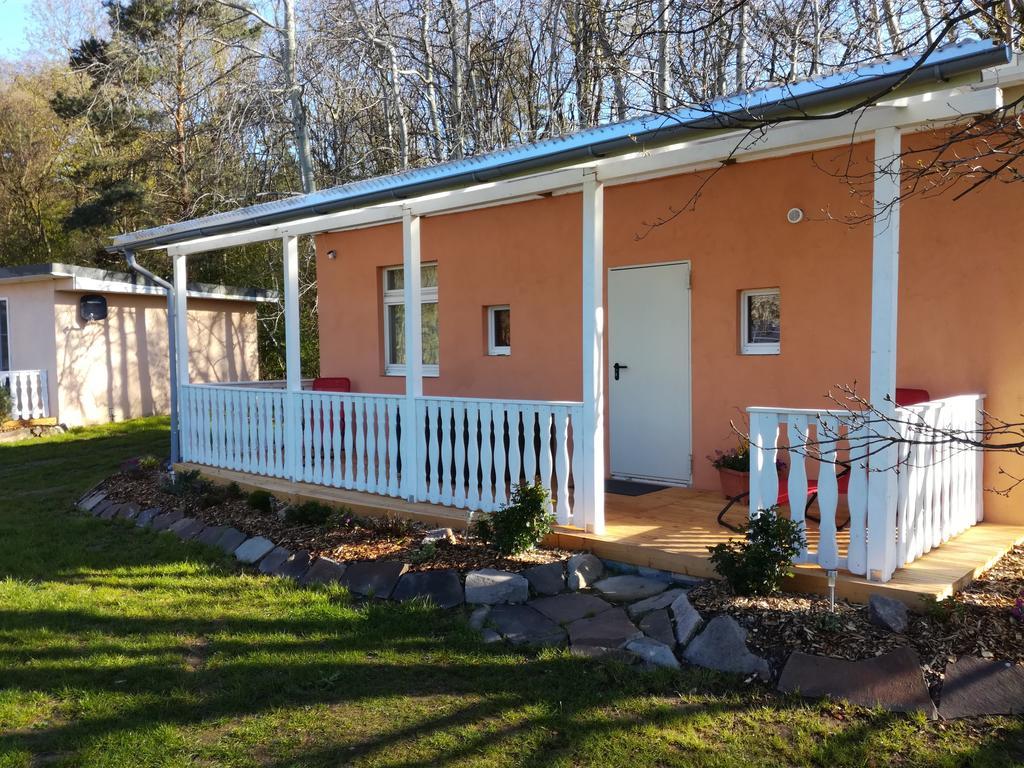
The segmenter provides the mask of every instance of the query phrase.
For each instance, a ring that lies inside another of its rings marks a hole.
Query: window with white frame
[[[8,300],[0,297],[0,371],[7,371],[11,369],[8,306]]]
[[[510,355],[511,351],[510,340],[511,335],[510,316],[510,307],[505,305],[487,307],[488,335],[488,354],[492,356],[501,356]]]
[[[781,338],[780,309],[780,291],[777,287],[772,289],[743,290],[740,295],[740,315],[741,353],[746,355],[769,354],[779,354]]]
[[[384,270],[383,281],[385,374],[390,375],[404,375],[406,360],[404,291],[404,267],[392,267]],[[439,369],[438,301],[437,265],[433,263],[421,265],[421,327],[424,376],[437,376]]]

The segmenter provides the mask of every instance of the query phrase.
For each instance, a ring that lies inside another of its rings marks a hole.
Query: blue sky
[[[28,17],[30,0],[0,0],[0,57],[12,57],[18,53],[25,47],[24,40],[25,32],[29,21]]]

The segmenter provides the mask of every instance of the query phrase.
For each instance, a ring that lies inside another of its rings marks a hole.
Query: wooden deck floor
[[[671,488],[639,496],[606,495],[606,532],[599,536],[568,527],[559,527],[547,543],[561,548],[592,551],[603,558],[700,577],[714,577],[706,549],[736,534],[717,524],[715,518],[724,503],[719,493],[678,488]],[[919,608],[922,597],[944,597],[962,588],[1016,544],[1024,542],[1024,526],[981,523],[905,568],[899,569],[891,581],[880,585],[840,571],[837,589],[838,596],[863,603],[871,593],[881,592]],[[280,497],[297,501],[314,500],[351,506],[362,514],[393,513],[434,524],[463,529],[467,518],[466,511],[432,504],[412,502],[305,483],[298,483],[185,463],[181,468],[200,470],[207,478],[222,482],[238,482],[244,489],[265,488]],[[827,589],[826,573],[815,565],[797,566],[797,576],[789,582],[792,590],[824,593]],[[729,512],[728,520],[741,521],[746,509],[737,505]],[[812,550],[816,545],[817,532],[813,523],[807,533]],[[844,555],[848,537],[840,532],[840,552]]]

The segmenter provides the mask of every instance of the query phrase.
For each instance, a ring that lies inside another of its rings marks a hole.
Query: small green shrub
[[[743,540],[734,540],[708,548],[714,568],[727,582],[735,594],[750,596],[766,596],[779,592],[784,579],[792,575],[792,560],[806,544],[803,532],[798,524],[777,514],[777,507],[771,507],[750,520],[745,527]]]
[[[237,500],[242,499],[245,495],[241,487],[238,483],[233,481],[228,485],[226,486],[225,491],[226,498],[230,500]]]
[[[314,501],[308,501],[301,504],[288,507],[285,513],[285,519],[289,524],[307,526],[322,526],[327,524],[334,511],[330,506]]]
[[[273,503],[274,497],[267,491],[258,489],[249,493],[247,497],[247,504],[251,509],[269,514],[273,512]]]
[[[210,486],[208,482],[203,480],[198,470],[191,470],[177,473],[169,479],[161,483],[160,490],[167,494],[180,497],[192,494],[200,494],[206,492]]]
[[[966,611],[966,607],[952,596],[941,599],[937,599],[932,596],[922,596],[923,614],[928,618],[934,621],[945,624],[964,615]]]
[[[539,483],[532,486],[523,482],[514,489],[510,503],[496,512],[482,516],[472,524],[471,529],[476,536],[506,556],[516,555],[536,547],[553,528],[554,518],[550,511],[549,496],[547,489]]]
[[[413,564],[420,564],[433,559],[437,553],[437,545],[432,542],[428,542],[409,554],[409,561]]]
[[[139,458],[138,463],[140,469],[147,472],[157,470],[160,466],[161,462],[157,457],[150,455],[146,455]]]
[[[813,620],[814,626],[818,631],[827,634],[834,634],[839,632],[844,626],[844,622],[839,614],[831,612],[822,612],[815,615]]]
[[[388,513],[380,517],[376,517],[368,518],[364,523],[367,528],[377,533],[384,535],[400,537],[411,535],[417,528],[417,524],[410,520],[391,513]]]
[[[13,411],[13,399],[8,389],[4,386],[0,386],[0,422],[9,420]]]

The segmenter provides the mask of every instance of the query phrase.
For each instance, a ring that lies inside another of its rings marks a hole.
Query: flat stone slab
[[[649,637],[643,637],[627,642],[625,649],[634,654],[648,665],[666,668],[679,669],[681,665],[675,656],[670,646]]]
[[[101,517],[106,510],[117,505],[116,503],[108,499],[105,498],[91,508],[90,514],[91,514],[95,517]]]
[[[285,578],[301,581],[311,567],[312,561],[311,554],[305,550],[301,550],[294,553],[283,563],[275,570],[275,575]]]
[[[676,598],[681,594],[685,594],[685,590],[678,588],[674,588],[631,604],[627,606],[627,611],[631,619],[636,619],[652,611],[663,609],[669,607]]]
[[[271,550],[259,563],[258,568],[259,572],[268,575],[274,575],[279,568],[285,563],[292,554],[290,550],[278,546]]]
[[[458,572],[449,570],[444,571],[437,570],[421,572],[407,573],[400,578],[391,595],[391,599],[402,602],[418,598],[426,599],[441,608],[452,608],[464,603],[464,594],[462,585]]]
[[[185,516],[179,511],[170,511],[158,515],[153,518],[150,527],[155,531],[163,531],[168,529],[172,525],[183,518]]]
[[[647,637],[654,639],[672,649],[676,647],[676,639],[668,609],[663,608],[646,614],[639,622],[638,627]]]
[[[499,570],[487,568],[466,573],[465,586],[465,599],[467,603],[484,604],[524,603],[529,599],[529,582],[521,575]]]
[[[153,507],[142,511],[136,516],[134,523],[138,527],[145,527],[149,526],[155,517],[162,513],[161,508]]]
[[[346,566],[343,564],[328,558],[320,557],[314,561],[300,581],[304,584],[325,584],[339,581],[345,572]]]
[[[240,531],[232,527],[228,527],[222,533],[215,543],[217,547],[227,554],[232,554],[241,544],[245,542],[248,536]]]
[[[628,574],[614,576],[597,581],[592,587],[609,600],[619,603],[638,601],[664,592],[669,587],[668,582],[637,575]]]
[[[200,520],[190,517],[184,517],[171,525],[167,530],[175,535],[183,541],[188,541],[193,539],[202,531],[204,526]]]
[[[746,631],[733,617],[720,615],[711,620],[703,631],[692,640],[686,648],[684,656],[689,663],[714,670],[738,674],[756,674],[764,680],[770,680],[770,668],[766,660],[750,652],[746,645]]]
[[[568,625],[570,641],[573,645],[586,645],[613,648],[623,648],[629,641],[643,637],[643,633],[630,622],[624,608],[612,608],[593,617],[579,619]]]
[[[97,507],[98,511],[96,515],[99,519],[110,520],[116,518],[122,506],[122,503],[113,503],[106,505],[101,505]]]
[[[936,712],[920,667],[918,656],[908,645],[896,650],[871,659],[859,661],[850,661],[795,652],[790,655],[779,679],[778,689],[783,692],[794,692],[809,698],[829,697],[846,700],[865,707],[879,707],[896,712],[921,712],[934,719]]]
[[[370,596],[380,599],[388,599],[392,593],[400,577],[408,571],[409,565],[405,563],[394,561],[368,561],[349,564],[339,582],[353,593],[362,596]]]
[[[576,591],[591,586],[603,576],[604,566],[600,559],[590,553],[582,553],[570,557],[567,563],[567,586],[569,590]]]
[[[941,692],[941,704],[938,713],[945,719],[991,715],[1024,715],[1024,667],[1008,663],[965,656],[946,666],[945,677]]]
[[[132,502],[121,504],[117,512],[117,518],[132,521],[136,518],[141,511],[140,505]]]
[[[528,581],[534,593],[538,595],[557,595],[566,589],[565,571],[562,562],[535,565],[525,570],[521,573]]]
[[[78,509],[86,513],[91,513],[96,506],[106,498],[106,491],[99,491],[88,495],[78,502]]]
[[[543,646],[563,646],[567,637],[564,629],[539,612],[526,605],[499,604],[493,607],[487,621],[488,625],[502,635],[506,640],[514,645]]]
[[[675,622],[675,642],[681,646],[687,645],[703,623],[703,618],[690,602],[686,593],[682,592],[673,601],[668,610]]]
[[[208,546],[215,546],[222,535],[228,528],[228,526],[210,526],[205,528],[194,538],[198,542]]]
[[[534,599],[527,604],[558,624],[565,625],[583,618],[592,617],[613,608],[608,602],[592,594],[573,592]]]
[[[236,548],[234,552],[236,559],[245,564],[253,564],[259,561],[267,554],[274,549],[275,545],[271,540],[261,536],[257,536],[248,539]]]

